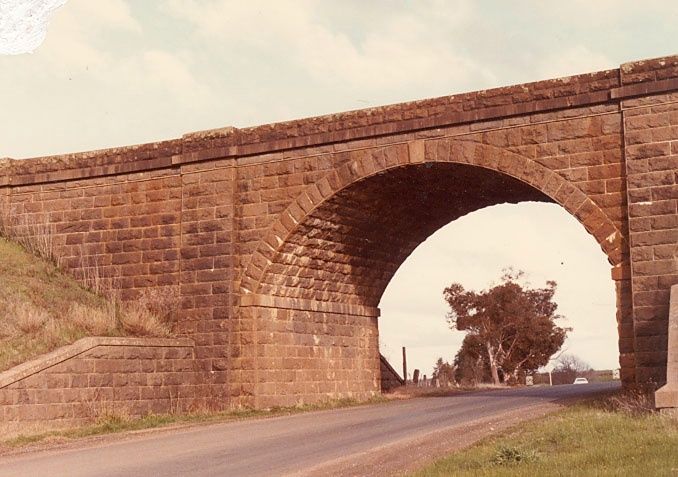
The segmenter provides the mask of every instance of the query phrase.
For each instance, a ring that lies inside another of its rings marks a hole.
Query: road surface
[[[416,453],[426,440],[444,443],[470,437],[474,422],[487,433],[503,422],[508,422],[507,416],[535,417],[535,412],[561,400],[578,399],[619,388],[619,383],[598,383],[594,384],[511,389],[413,399],[382,404],[304,413],[273,418],[253,419],[170,430],[109,436],[96,442],[79,446],[33,452],[0,458],[0,472],[1,476],[100,477],[145,476],[181,476],[204,477],[208,476],[337,475],[368,475],[370,462],[387,466],[378,474],[385,475],[392,471],[384,461],[379,464],[378,454],[410,449],[408,454]]]

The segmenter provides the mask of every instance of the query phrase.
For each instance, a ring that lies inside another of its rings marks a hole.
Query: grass
[[[17,244],[0,238],[0,308],[3,312],[0,316],[0,372],[24,361],[93,333],[107,335],[116,334],[115,322],[106,321],[108,304],[105,299],[86,290],[74,280],[61,272],[53,263],[36,258]]]
[[[482,476],[486,477],[503,476],[630,476],[678,476],[678,422],[676,418],[646,411],[642,401],[639,408],[627,398],[614,397],[608,399],[579,404],[548,416],[541,420],[524,424],[493,437],[482,440],[470,448],[447,457],[411,475],[415,477],[458,476]]]
[[[151,414],[138,418],[130,418],[125,412],[109,412],[100,416],[93,424],[72,429],[33,433],[19,436],[8,439],[0,439],[0,451],[42,443],[61,442],[67,442],[71,440],[128,431],[134,431],[178,425],[224,422],[250,418],[263,418],[280,416],[306,412],[350,407],[360,405],[380,403],[390,401],[380,396],[378,396],[366,402],[348,398],[315,404],[309,404],[292,407],[284,407],[261,410],[247,409],[216,412],[200,412],[184,414]]]
[[[168,298],[150,296],[136,303],[123,306],[113,298],[92,292],[61,270],[53,260],[40,259],[15,242],[0,237],[0,324],[0,372],[69,343],[86,336],[169,336],[171,329],[170,323],[160,318],[152,308],[159,308],[158,299]]]

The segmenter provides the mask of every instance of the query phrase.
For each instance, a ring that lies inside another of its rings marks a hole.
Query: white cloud
[[[190,111],[206,111],[211,96],[210,88],[193,75],[192,55],[176,49],[170,51],[152,47],[145,41],[143,28],[126,3],[120,0],[72,0],[54,16],[46,42],[30,57],[0,58],[0,68],[11,73],[0,76],[0,86],[15,93],[7,98],[6,109],[13,110],[17,131],[2,141],[5,148],[0,154],[18,158],[72,152],[168,139],[179,136],[192,129],[175,118],[194,118],[200,115]],[[24,154],[11,151],[23,149],[32,149]],[[34,141],[33,137],[41,137],[41,141]]]
[[[116,32],[139,35],[142,30],[140,23],[132,16],[128,5],[123,0],[98,0],[94,2],[87,0],[70,0],[66,6],[57,12],[50,26],[50,32],[43,46],[37,53],[44,62],[56,70],[63,72],[73,68],[104,68],[115,60],[109,48],[111,41],[117,39]]]
[[[567,2],[545,2],[537,0],[525,0],[524,4],[526,11],[534,12],[535,16],[541,18],[543,22],[552,23],[556,22],[563,25],[585,29],[596,29],[601,32],[601,36],[605,35],[606,30],[619,28],[625,24],[630,24],[642,16],[653,16],[658,20],[674,18],[678,12],[678,6],[674,0],[648,0],[641,2],[634,0],[571,0]]]
[[[619,67],[613,60],[602,54],[592,51],[584,45],[574,45],[545,56],[540,59],[536,67],[537,74],[539,78],[556,78],[617,68]]]
[[[0,1],[0,55],[13,55],[32,52],[43,42],[46,35],[49,21],[54,11],[64,4],[67,0],[26,0],[22,1]]]
[[[412,88],[433,83],[440,86],[456,82],[485,81],[492,76],[484,66],[467,55],[453,42],[447,41],[450,31],[474,21],[468,2],[428,2],[428,8],[423,8],[416,13],[402,8],[384,9],[372,18],[359,20],[365,27],[364,34],[354,38],[336,25],[327,17],[328,11],[322,2],[305,1],[272,3],[261,0],[245,4],[227,0],[207,2],[197,2],[193,0],[170,0],[163,5],[172,15],[189,20],[204,39],[206,48],[237,55],[263,51],[276,53],[278,62],[292,64],[317,81],[371,90]]]
[[[105,34],[106,30],[122,30],[139,33],[142,31],[141,25],[137,19],[132,16],[128,3],[123,0],[97,0],[95,3],[90,0],[69,0],[68,7],[64,9],[63,14],[65,17],[67,12],[72,15],[71,20],[75,19],[74,23],[79,30],[93,32],[99,35]]]

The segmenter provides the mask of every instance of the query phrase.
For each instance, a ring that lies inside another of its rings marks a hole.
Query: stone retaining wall
[[[150,413],[184,412],[199,404],[209,405],[201,388],[194,357],[194,343],[189,339],[157,339],[98,337],[90,337],[13,368],[0,374],[0,435],[6,437],[41,430],[71,427],[88,423],[111,414],[123,416],[140,416]]]

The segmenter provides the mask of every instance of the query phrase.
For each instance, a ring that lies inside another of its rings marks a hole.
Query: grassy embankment
[[[412,475],[416,477],[464,476],[483,477],[514,476],[608,476],[612,477],[661,476],[678,476],[678,418],[658,414],[645,409],[634,399],[616,397],[602,401],[595,401],[577,405],[547,416],[543,419],[518,426],[499,435],[482,440],[467,449],[440,460]]]
[[[170,323],[152,309],[160,307],[147,297],[138,303],[123,306],[111,293],[94,293],[60,270],[54,260],[40,259],[15,242],[0,237],[0,372],[85,336],[168,336],[170,332]]]

